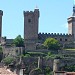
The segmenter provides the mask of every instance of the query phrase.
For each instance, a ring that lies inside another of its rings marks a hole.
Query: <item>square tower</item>
[[[3,12],[4,11],[0,10],[0,42],[1,44],[2,34],[2,20]]]
[[[25,46],[25,50],[36,50],[36,45],[38,38],[38,30],[39,16],[39,9],[34,9],[34,11],[24,11],[24,38]]]

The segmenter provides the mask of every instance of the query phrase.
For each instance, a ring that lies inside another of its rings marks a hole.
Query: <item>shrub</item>
[[[3,59],[3,63],[6,65],[8,65],[14,61],[14,58],[12,57],[7,57]]]
[[[48,50],[53,49],[51,50],[56,50],[60,49],[60,45],[58,41],[56,39],[52,38],[47,38],[44,43],[44,46],[46,46]]]
[[[31,57],[30,54],[25,54],[24,58],[25,57]]]
[[[45,75],[51,75],[52,69],[51,71],[50,67],[47,66],[45,69]]]

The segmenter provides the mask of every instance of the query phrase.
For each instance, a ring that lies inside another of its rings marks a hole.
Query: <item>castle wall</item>
[[[3,46],[3,53],[4,57],[9,56],[15,56],[23,54],[23,49],[24,51],[23,47],[7,47]]]
[[[38,57],[27,57],[23,58],[23,61],[25,65],[26,71],[26,73],[28,73],[32,70],[38,67]]]
[[[74,39],[73,35],[69,34],[68,36],[68,34],[64,34],[60,33],[61,34],[57,33],[58,34],[54,33],[49,34],[51,33],[47,34],[48,33],[41,33],[43,34],[39,33],[38,36],[39,42],[42,43],[48,38],[53,38],[59,41],[59,43],[63,45],[63,48],[67,43],[68,45],[74,43]],[[73,47],[73,46],[72,45],[72,47]]]
[[[70,50],[72,49],[68,50],[59,50],[59,54],[69,55],[73,54],[71,55],[75,55],[75,50]]]

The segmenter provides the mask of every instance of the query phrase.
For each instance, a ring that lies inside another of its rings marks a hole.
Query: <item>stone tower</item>
[[[73,15],[72,16],[68,18],[68,34],[70,34],[74,36],[74,41],[75,39],[75,4],[73,7]]]
[[[39,16],[39,9],[34,9],[34,11],[24,11],[24,38],[25,46],[25,50],[36,50],[36,45],[38,38],[38,30]]]
[[[1,44],[2,34],[2,20],[3,12],[4,11],[0,10],[0,42]]]

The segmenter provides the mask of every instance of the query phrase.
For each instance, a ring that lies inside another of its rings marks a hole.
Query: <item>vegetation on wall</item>
[[[45,75],[53,75],[51,74],[52,72],[51,68],[47,66],[44,70],[45,71]]]
[[[0,53],[3,53],[3,50],[1,46],[0,47]]]
[[[3,50],[1,46],[0,47],[0,63],[3,57]]]
[[[38,75],[43,71],[39,68],[34,68],[36,69],[32,69],[29,74],[30,75],[36,75],[34,74]]]
[[[22,35],[18,35],[13,41],[13,44],[18,47],[23,47],[24,45],[24,41],[22,37],[20,36]]]
[[[28,52],[29,55],[33,57],[36,56],[44,56],[42,57],[46,56],[46,53],[40,52]]]
[[[47,49],[47,47],[42,44],[38,44],[36,47],[36,49]]]
[[[66,71],[71,72],[75,72],[75,65],[66,65],[62,68]]]
[[[58,54],[54,54],[50,52],[49,51],[46,57],[45,57],[47,60],[52,58],[53,59],[57,59],[55,58],[60,59],[64,58],[62,55]]]
[[[31,57],[30,54],[26,53],[28,54],[22,54],[21,56],[22,58],[27,57]]]
[[[53,49],[51,50],[56,50],[60,49],[60,45],[58,41],[56,39],[52,38],[47,38],[44,43],[44,46],[46,46],[48,50]]]
[[[14,60],[14,58],[12,57],[7,57],[3,59],[3,63],[6,65],[7,65],[11,64]]]

